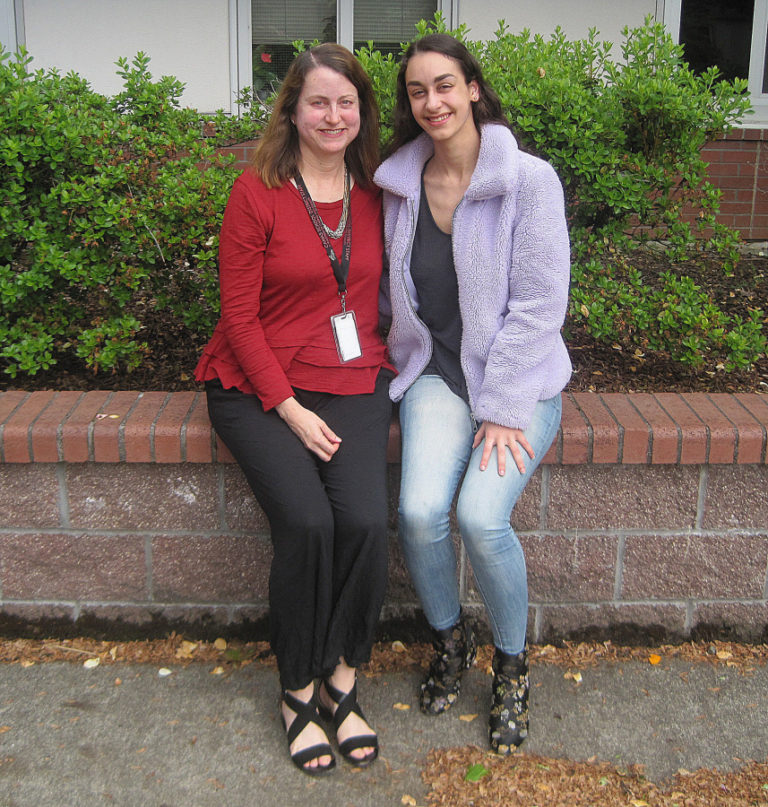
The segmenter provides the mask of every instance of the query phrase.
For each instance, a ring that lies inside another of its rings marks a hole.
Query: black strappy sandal
[[[326,679],[322,683],[328,695],[337,706],[334,713],[319,702],[318,709],[322,718],[333,723],[338,736],[339,728],[352,711],[364,721],[368,723],[357,701],[357,688],[356,681],[350,692],[344,693],[334,687]],[[377,735],[375,733],[350,737],[339,743],[339,751],[346,761],[355,767],[364,768],[371,764],[378,756],[379,751]],[[364,757],[358,758],[351,755],[354,750],[371,747],[372,751]]]
[[[299,735],[311,722],[319,726],[319,717],[314,698],[308,702],[304,702],[292,695],[287,691],[283,691],[283,701],[297,715],[289,727],[285,718],[281,711],[286,729],[290,756],[295,766],[305,773],[311,776],[317,776],[325,774],[335,768],[336,762],[330,743],[320,743],[290,754],[290,746]],[[331,757],[331,762],[324,766],[306,767],[306,764],[312,760],[326,755]]]

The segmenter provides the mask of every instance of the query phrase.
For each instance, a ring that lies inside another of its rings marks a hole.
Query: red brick
[[[56,462],[60,460],[59,442],[61,426],[84,393],[73,391],[57,392],[54,398],[33,424],[31,440],[33,462]]]
[[[31,431],[32,424],[54,397],[55,393],[51,391],[38,391],[32,393],[19,408],[14,411],[6,420],[3,427],[4,461],[12,463],[25,463],[33,460],[30,451]]]
[[[96,415],[110,395],[108,391],[92,391],[84,394],[72,412],[63,424],[60,431],[61,439],[62,460],[71,463],[85,462],[92,458],[90,440],[90,431]]]
[[[29,396],[28,392],[17,390],[0,392],[0,428],[5,421],[24,400]]]
[[[589,425],[592,440],[591,461],[595,463],[617,463],[619,459],[619,430],[618,426],[598,395],[591,393],[573,393],[571,397],[584,415]]]
[[[626,464],[647,463],[648,458],[650,439],[650,431],[648,426],[631,404],[629,396],[619,393],[608,393],[601,396],[601,400],[610,411],[619,425],[621,448],[620,462]]]
[[[765,463],[768,462],[768,450],[766,446],[766,438],[768,435],[768,395],[755,393],[737,393],[732,397],[739,403],[751,414],[760,425],[764,434],[764,441],[763,454],[761,462]]]
[[[120,432],[126,417],[139,398],[139,393],[135,392],[121,391],[114,394],[104,405],[102,410],[96,414],[92,432],[94,462],[121,462],[120,439]]]
[[[733,463],[735,458],[736,438],[736,430],[731,422],[715,405],[708,394],[702,393],[686,393],[683,397],[705,425],[707,433],[708,451],[705,461],[709,463]]]
[[[676,424],[662,408],[654,395],[647,393],[638,393],[631,396],[630,400],[651,428],[651,464],[675,464],[679,462],[680,446],[680,435]]]
[[[560,427],[562,434],[562,451],[561,460],[562,464],[581,464],[589,461],[589,434],[584,417],[569,395],[563,395],[562,400],[562,418]]]
[[[170,395],[154,424],[154,452],[153,461],[163,463],[176,463],[185,460],[182,443],[182,427],[196,398],[196,393],[191,391],[185,392],[175,392]]]
[[[218,435],[216,435],[216,461],[222,463],[234,463],[235,461],[234,457]]]
[[[164,392],[151,391],[143,393],[140,400],[126,421],[123,428],[124,454],[126,462],[153,462],[152,441],[152,433],[153,425],[164,403],[168,397],[168,393]]]
[[[192,407],[187,421],[182,430],[182,440],[185,450],[185,458],[187,462],[212,462],[213,457],[212,428],[208,414],[206,396],[202,393],[198,393]]]
[[[684,464],[701,464],[706,463],[707,455],[707,431],[705,425],[686,401],[686,396],[673,393],[656,393],[655,397],[664,410],[677,425],[681,439],[680,462]]]
[[[760,463],[764,455],[765,441],[765,432],[760,423],[730,394],[721,393],[709,395],[713,402],[731,422],[736,429],[737,437],[736,462],[740,464]]]

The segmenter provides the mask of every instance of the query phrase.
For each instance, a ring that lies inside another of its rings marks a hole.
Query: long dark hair
[[[396,101],[393,116],[393,134],[386,148],[386,154],[390,155],[402,146],[414,139],[423,131],[412,115],[406,86],[405,75],[409,61],[416,53],[431,52],[440,53],[458,62],[466,82],[476,81],[479,89],[479,100],[472,103],[472,110],[475,126],[479,128],[484,123],[498,123],[510,128],[510,124],[504,115],[499,98],[495,92],[485,80],[479,62],[460,41],[447,34],[433,33],[416,40],[410,44],[401,61],[397,78]]]
[[[360,132],[346,149],[345,160],[356,182],[364,187],[371,187],[373,174],[379,163],[379,113],[370,79],[352,53],[343,46],[333,43],[325,43],[302,52],[293,61],[282,84],[266,129],[255,149],[252,159],[253,168],[268,188],[278,187],[296,174],[299,155],[299,141],[296,129],[291,122],[307,75],[315,68],[325,66],[342,75],[353,84],[358,93],[360,118]]]

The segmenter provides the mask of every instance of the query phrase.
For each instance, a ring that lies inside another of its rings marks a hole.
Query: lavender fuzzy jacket
[[[523,429],[528,425],[536,402],[559,394],[571,376],[571,363],[560,333],[566,311],[570,270],[569,244],[562,187],[554,170],[547,162],[519,151],[513,133],[497,123],[483,126],[478,162],[468,188],[453,217],[453,248],[462,323],[461,364],[467,383],[471,408],[477,420]],[[391,358],[399,372],[389,388],[392,399],[398,401],[427,365],[433,347],[430,333],[418,315],[418,299],[408,268],[420,197],[420,178],[424,164],[433,153],[432,141],[425,133],[396,152],[379,167],[374,180],[384,189],[385,244],[389,262],[389,305],[393,319],[388,341]]]

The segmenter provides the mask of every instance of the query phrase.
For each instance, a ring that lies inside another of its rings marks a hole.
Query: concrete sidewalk
[[[476,667],[467,673],[461,699],[451,712],[436,718],[419,713],[416,695],[420,675],[411,671],[361,678],[361,704],[380,735],[382,757],[369,770],[357,771],[340,761],[333,775],[315,780],[298,772],[289,761],[284,733],[278,715],[278,686],[276,672],[252,665],[223,676],[211,675],[212,665],[196,663],[162,678],[154,666],[118,664],[88,670],[79,664],[49,663],[28,667],[0,664],[0,806],[5,807],[80,807],[86,805],[119,805],[125,807],[282,807],[322,804],[328,807],[400,805],[405,793],[424,805],[427,789],[419,777],[430,747],[475,744],[485,750],[490,678]],[[737,668],[669,659],[656,666],[640,662],[606,663],[582,670],[582,684],[564,678],[564,668],[540,663],[532,667],[531,732],[524,751],[582,761],[593,756],[618,765],[643,764],[650,780],[664,780],[680,768],[712,767],[732,771],[751,758],[762,761],[768,756],[768,665],[743,675]],[[394,704],[410,704],[410,710],[395,709]],[[471,723],[458,718],[477,713]]]

